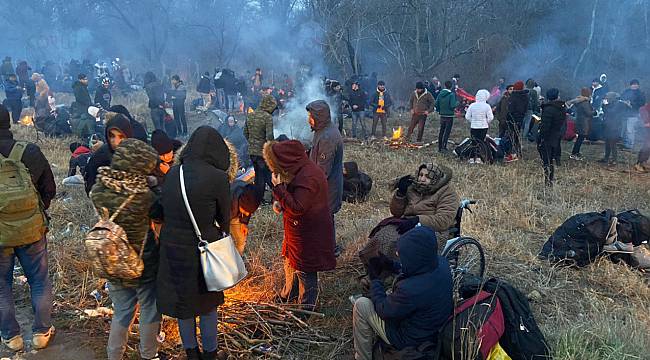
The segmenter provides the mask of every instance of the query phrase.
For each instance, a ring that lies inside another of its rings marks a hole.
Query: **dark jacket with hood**
[[[248,166],[250,162],[249,151],[249,144],[245,136],[242,128],[236,124],[231,126],[226,122],[221,124],[217,130],[221,135],[224,139],[231,143],[236,149],[238,158],[241,166]]]
[[[451,273],[448,262],[444,257],[437,255],[437,242],[435,232],[429,228],[422,226],[414,229],[401,236],[397,242],[397,248],[401,265],[401,273],[396,280],[392,293],[387,295],[381,280],[373,280],[371,286],[371,298],[378,316],[385,321],[385,328],[387,337],[391,345],[398,349],[402,349],[409,346],[416,347],[428,341],[436,343],[438,331],[452,314],[453,310],[452,292],[453,288]]]
[[[590,131],[591,124],[593,119],[594,111],[591,104],[589,97],[582,96],[578,96],[575,100],[570,101],[575,111],[575,117],[576,132],[580,135],[588,135]]]
[[[95,183],[99,168],[103,166],[110,166],[114,151],[111,147],[107,140],[90,158],[86,166],[86,172],[84,176],[86,194],[90,193],[92,188]],[[115,113],[107,113],[106,117],[107,119],[105,126],[105,139],[109,138],[109,133],[111,129],[116,129],[120,131],[128,138],[133,138],[133,131],[129,121],[125,116]]]
[[[616,97],[612,93],[608,93],[606,97],[608,101],[607,105],[603,104],[605,132],[605,138],[609,140],[614,140],[620,137],[622,127],[625,120],[631,110],[630,106]]]
[[[448,89],[443,89],[439,94],[436,100],[436,109],[442,117],[455,117],[455,109],[458,105],[458,102],[455,93]]]
[[[103,109],[108,110],[110,109],[112,99],[112,95],[110,91],[110,89],[106,88],[103,86],[99,86],[96,91],[95,94],[94,100],[95,104],[100,104]]]
[[[68,177],[75,175],[77,167],[78,167],[82,176],[84,176],[86,171],[85,170],[88,161],[92,155],[91,150],[87,147],[82,145],[77,147],[72,154],[69,161]]]
[[[365,110],[367,103],[367,97],[368,99],[367,93],[360,89],[355,91],[350,89],[348,96],[350,106],[353,112],[361,112]],[[355,110],[353,107],[355,104],[357,107]]]
[[[644,93],[640,89],[636,89],[626,88],[621,95],[621,99],[630,103],[631,111],[629,116],[637,116],[640,108],[645,105],[646,101],[646,97]]]
[[[161,201],[164,225],[160,234],[160,261],[157,282],[157,304],[159,312],[172,317],[184,319],[208,313],[224,302],[223,292],[208,292],[201,268],[197,237],[185,207],[180,187],[180,166],[183,166],[187,196],[198,226],[205,240],[211,242],[221,239],[224,233],[229,233],[231,204],[229,182],[236,171],[237,163],[231,163],[231,155],[228,147],[219,133],[209,126],[201,126],[193,133],[180,156],[180,164],[172,167],[167,174],[162,189]]]
[[[28,143],[21,159],[22,163],[26,166],[30,173],[34,185],[39,194],[44,206],[44,210],[48,209],[52,200],[56,194],[56,185],[52,171],[49,163],[37,145]],[[16,142],[13,138],[13,135],[9,129],[9,115],[4,108],[0,110],[0,117],[7,116],[6,119],[0,118],[0,153],[4,158],[9,156],[13,147]],[[1,124],[5,121],[7,125],[5,129]]]
[[[274,199],[279,202],[283,210],[284,234],[282,253],[293,269],[306,272],[313,272],[333,270],[337,264],[334,254],[334,227],[328,204],[328,185],[323,171],[307,157],[304,146],[296,139],[282,142],[268,142],[264,148],[264,158],[272,172],[280,175],[281,183],[273,188]]]
[[[19,90],[19,85],[18,81],[12,81],[6,80],[4,83],[5,92],[7,101],[8,100],[20,100],[22,99],[23,91],[21,87]]]
[[[96,183],[92,189],[91,199],[96,209],[107,208],[111,216],[130,195],[135,195],[131,201],[115,219],[115,223],[119,225],[125,230],[130,245],[139,253],[143,245],[143,260],[145,267],[139,281],[129,280],[109,279],[111,282],[133,287],[138,285],[155,281],[158,258],[157,246],[154,240],[145,242],[150,224],[149,213],[154,201],[154,193],[148,188],[146,176],[156,167],[158,156],[157,152],[147,144],[136,139],[125,139],[115,150],[110,167],[102,167]],[[126,181],[121,177],[126,176]]]
[[[121,114],[128,118],[131,125],[132,130],[133,134],[133,138],[140,140],[144,142],[148,142],[148,135],[146,130],[144,126],[134,118],[130,113],[127,108],[122,105],[112,105],[109,111]]]
[[[529,107],[529,91],[526,89],[523,90],[513,91],[509,97],[508,110],[508,120],[517,123],[521,123]]]
[[[539,126],[538,143],[545,142],[543,143],[555,144],[559,142],[563,135],[563,130],[566,119],[566,111],[565,102],[561,100],[554,100],[549,102],[542,104],[541,120]]]
[[[167,95],[175,106],[179,106],[184,104],[187,96],[187,90],[185,85],[181,80],[176,86],[172,85],[166,91]]]
[[[249,154],[253,156],[262,156],[263,147],[266,142],[274,139],[273,128],[273,119],[272,114],[277,107],[277,103],[272,95],[265,95],[257,108],[254,112],[248,115],[246,123],[243,130],[245,136],[248,141],[249,147]]]
[[[145,85],[145,89],[148,97],[148,107],[151,109],[155,109],[159,108],[164,105],[165,101],[164,96],[164,92],[162,84],[159,80],[153,80],[153,81]]]
[[[210,76],[202,75],[204,76],[201,76],[200,80],[197,86],[197,92],[204,94],[208,94],[212,88],[212,84]]]
[[[352,203],[366,200],[372,188],[372,179],[366,174],[360,171],[356,162],[344,162],[344,175],[343,196],[343,200]]]
[[[73,90],[77,106],[82,107],[86,109],[93,104],[89,93],[87,85],[82,84],[80,81],[76,81],[73,85]]]
[[[336,214],[340,210],[342,203],[343,181],[343,142],[340,131],[331,120],[331,115],[329,107],[325,101],[320,100],[316,100],[306,106],[314,120],[312,146],[309,157],[313,162],[320,166],[327,178],[329,190],[329,206],[332,214]]]

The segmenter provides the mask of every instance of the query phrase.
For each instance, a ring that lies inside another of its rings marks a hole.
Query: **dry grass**
[[[585,153],[590,161],[576,164],[566,160],[558,172],[559,181],[552,191],[544,187],[541,168],[533,147],[525,148],[527,160],[504,166],[470,166],[434,152],[434,147],[418,150],[390,150],[384,146],[366,146],[347,144],[344,159],[357,161],[362,169],[374,179],[374,188],[369,201],[363,204],[346,204],[337,216],[337,237],[346,248],[335,271],[321,274],[320,311],[327,315],[324,319],[311,319],[310,324],[337,338],[338,345],[308,348],[303,355],[286,358],[335,359],[352,358],[351,327],[351,307],[347,297],[361,291],[355,280],[361,270],[356,255],[370,229],[388,214],[389,180],[415,170],[421,162],[436,161],[447,165],[454,170],[454,184],[461,197],[480,200],[474,212],[464,219],[464,233],[479,239],[486,249],[488,275],[507,279],[526,294],[536,293],[532,304],[536,317],[552,346],[556,359],[650,359],[650,292],[648,276],[604,259],[581,270],[552,267],[537,260],[535,256],[550,233],[568,217],[578,212],[637,208],[650,215],[648,178],[607,170],[594,164],[602,150],[602,145],[587,146]],[[95,306],[97,302],[88,294],[94,289],[102,290],[102,282],[93,276],[84,260],[81,225],[91,226],[94,220],[91,206],[82,190],[59,187],[59,197],[52,203],[51,258],[57,301],[56,319],[70,328],[82,329],[101,354],[107,335],[108,323],[97,319],[79,320],[78,310]],[[267,300],[273,297],[283,279],[280,251],[282,229],[281,220],[266,207],[254,215],[246,253],[252,277],[228,295],[249,300]],[[58,184],[65,175],[68,159],[67,140],[41,139],[40,146],[52,164]],[[180,348],[173,323],[167,320],[165,349],[179,355]],[[141,94],[127,104],[140,119],[149,117]],[[457,124],[451,139],[461,140],[469,130]],[[18,129],[16,138],[36,140],[31,130]],[[70,221],[76,230],[67,237],[59,236]],[[202,116],[190,115],[192,129],[205,120]],[[432,139],[438,124],[429,124],[425,139]],[[620,166],[620,170],[628,169],[632,162],[628,154],[628,163]],[[132,350],[137,342],[135,336],[131,343]]]

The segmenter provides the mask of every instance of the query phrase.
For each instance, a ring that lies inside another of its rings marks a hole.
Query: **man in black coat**
[[[523,81],[517,81],[514,85],[514,90],[509,97],[508,108],[508,112],[506,126],[506,137],[503,151],[506,155],[506,162],[516,161],[521,152],[520,134],[523,121],[529,106],[529,92],[526,88],[525,90]]]
[[[360,123],[361,129],[361,135],[364,140],[367,138],[367,134],[365,120],[365,110],[367,102],[367,93],[361,89],[358,81],[354,81],[351,86],[351,90],[348,95],[349,103],[352,113],[352,137],[357,139],[357,127]]]
[[[108,78],[104,78],[101,85],[96,89],[94,100],[95,104],[99,104],[104,110],[109,110],[111,105],[112,95],[110,91],[110,81]]]
[[[554,181],[554,174],[555,164],[559,165],[557,157],[560,152],[560,143],[562,136],[562,131],[566,117],[566,109],[565,102],[559,99],[559,91],[555,88],[550,88],[546,94],[546,103],[542,104],[541,120],[539,128],[539,133],[537,137],[537,148],[543,163],[546,186],[552,186]]]
[[[185,102],[187,94],[186,86],[177,74],[171,77],[171,87],[167,91],[168,98],[172,103],[175,120],[177,127],[177,133],[183,136],[187,135],[187,124],[185,110]]]
[[[47,241],[45,235],[27,233],[25,237],[29,238],[33,236],[38,239],[34,242],[16,247],[8,247],[0,243],[0,319],[2,319],[2,342],[13,351],[19,351],[23,349],[24,345],[19,326],[15,318],[12,288],[15,258],[18,258],[30,285],[31,293],[31,299],[35,313],[32,344],[34,349],[46,348],[54,332],[51,321],[52,299],[52,286],[48,273],[48,265]],[[9,158],[14,148],[19,145],[25,146],[20,160],[27,168],[31,176],[31,180],[39,195],[43,213],[47,210],[56,193],[56,187],[53,174],[49,163],[37,145],[30,143],[25,145],[16,143],[10,130],[10,117],[6,108],[0,105],[0,158]],[[0,213],[0,221],[12,220],[4,219]]]

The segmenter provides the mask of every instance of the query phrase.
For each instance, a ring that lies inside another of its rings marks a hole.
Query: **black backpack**
[[[635,246],[639,246],[646,241],[650,241],[650,218],[645,216],[635,209],[622,212],[617,215],[618,221],[617,228],[618,240],[624,243],[631,243]]]
[[[529,305],[528,298],[517,289],[505,281],[495,278],[491,278],[482,285],[483,290],[495,294],[499,300],[503,314],[505,327],[505,331],[499,342],[499,343],[512,360],[551,360],[550,348],[536,322]]]
[[[603,247],[609,231],[611,219],[615,212],[609,209],[599,213],[595,212],[579,214],[573,216],[568,219],[559,227],[554,232],[543,246],[542,250],[538,256],[542,259],[546,259],[552,262],[564,262],[570,265],[575,265],[579,267],[586,266],[595,260],[597,256],[601,254]]]

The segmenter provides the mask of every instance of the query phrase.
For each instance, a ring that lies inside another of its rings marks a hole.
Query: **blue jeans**
[[[199,325],[200,329],[203,351],[204,352],[212,352],[216,351],[218,347],[217,332],[218,317],[216,308],[215,310],[199,317],[200,321]],[[178,319],[178,323],[179,331],[184,349],[191,349],[198,348],[196,325],[196,318],[194,317],[189,319]]]
[[[533,114],[532,110],[528,110],[525,115],[523,121],[523,132],[522,130],[521,135],[523,138],[527,138],[529,132]]]
[[[633,149],[635,144],[635,140],[639,125],[639,116],[632,116],[626,118],[625,124],[622,128],[622,135],[624,147],[628,149]]]
[[[292,268],[287,259],[284,263],[285,283],[280,295],[284,300],[291,302],[297,299],[298,304],[302,305],[305,310],[314,310],[318,296],[318,272],[304,272]]]
[[[40,241],[27,245],[13,248],[0,248],[0,331],[3,339],[9,339],[20,334],[20,327],[16,319],[16,313],[12,289],[15,258],[18,258],[30,286],[31,303],[34,314],[34,322],[32,328],[33,333],[46,333],[51,326],[51,315],[53,298],[51,281],[48,275],[47,241],[45,236]]]
[[[107,347],[108,360],[121,359],[126,347],[128,336],[128,331],[135,317],[136,311],[136,307],[139,303],[140,313],[139,319],[140,347],[141,358],[148,359],[155,357],[158,349],[157,336],[160,328],[161,314],[157,311],[156,298],[156,291],[155,280],[136,288],[126,287],[109,282],[109,296],[113,304],[114,312]]]
[[[365,112],[363,111],[353,111],[352,114],[352,137],[357,138],[357,125],[360,124],[361,128],[361,135],[363,139],[367,139],[367,134],[365,120]]]

